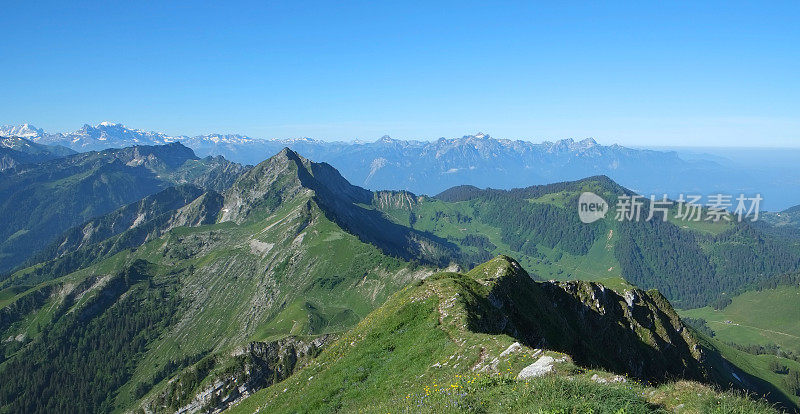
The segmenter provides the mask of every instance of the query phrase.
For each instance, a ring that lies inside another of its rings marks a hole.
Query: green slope
[[[792,372],[800,372],[800,364],[795,360],[765,354],[759,355],[750,354],[721,342],[714,338],[710,338],[701,333],[695,333],[705,348],[709,350],[706,363],[711,367],[720,385],[747,389],[759,395],[767,395],[772,402],[786,411],[793,412],[800,411],[800,399],[798,393],[800,382],[796,382],[791,385],[789,372],[776,372],[770,367],[776,363]]]
[[[500,411],[500,402],[522,410],[562,408],[648,410],[655,404],[673,408],[673,396],[698,410],[715,401],[763,409],[729,394],[722,397],[695,382],[662,383],[672,377],[712,382],[723,374],[708,371],[696,341],[659,293],[635,289],[622,278],[648,282],[685,301],[711,300],[690,277],[680,285],[673,277],[681,246],[713,267],[716,259],[741,259],[770,250],[774,244],[754,242],[760,235],[749,228],[625,227],[606,219],[586,228],[569,215],[570,205],[584,189],[599,192],[610,200],[620,189],[604,177],[508,192],[475,190],[463,199],[419,198],[404,192],[370,192],[349,184],[330,165],[313,163],[287,150],[244,173],[221,193],[189,191],[156,206],[145,199],[73,229],[62,238],[70,247],[57,258],[16,272],[0,286],[0,381],[27,385],[0,391],[0,413],[26,408],[30,411],[51,412],[73,406],[90,411],[122,411],[142,407],[158,412],[226,406],[283,379],[306,364],[334,364],[334,359],[313,359],[320,348],[341,334],[338,350],[367,339],[368,349],[348,358],[359,370],[340,365],[329,380],[343,389],[318,388],[307,406],[272,396],[286,412],[316,408],[373,410],[361,398],[382,394],[379,411],[423,395],[423,383],[411,377],[466,386],[480,382],[463,368],[480,360],[484,366],[517,340],[525,350],[502,360],[507,374],[522,369],[539,347],[553,357],[570,356],[557,370],[567,376],[538,380],[543,393],[497,373],[473,393],[476,400]],[[386,307],[400,314],[370,313],[393,293],[455,262],[469,268],[497,254],[515,255],[537,280],[584,279],[605,283],[569,282],[534,284],[512,260],[476,267],[468,276],[444,274],[405,290]],[[193,160],[172,173],[170,181],[223,180],[230,176],[223,165],[216,176]],[[615,373],[664,384],[654,388],[633,384],[598,384],[590,378],[595,374],[611,379]],[[749,273],[714,281],[716,291],[744,286]],[[720,242],[745,247],[744,252],[732,258],[708,248]],[[414,303],[433,307],[439,316],[403,302],[423,290],[431,294]],[[450,397],[429,392],[435,410],[453,402]],[[618,250],[626,242],[643,254],[632,261]],[[776,270],[792,261],[791,245],[786,245]],[[76,367],[95,370],[99,373],[69,377]],[[58,391],[54,381],[71,381],[75,387]],[[118,348],[80,348],[105,341]],[[367,388],[358,388],[371,374],[376,378]],[[371,325],[377,314],[388,328]],[[668,242],[661,246],[652,241],[666,235]],[[666,250],[672,262],[657,262]],[[366,363],[368,355],[388,364]],[[764,274],[764,268],[750,267],[747,272]],[[431,321],[450,325],[431,330]],[[725,347],[708,346],[714,356]],[[454,367],[449,356],[466,362]],[[63,361],[63,366],[48,365],[47,360]],[[367,315],[371,315],[348,334],[344,334]],[[737,357],[744,364],[752,364],[746,355]],[[152,330],[133,329],[145,322]],[[447,371],[430,370],[438,362]],[[356,341],[351,332],[363,332]]]
[[[739,394],[721,393],[692,381],[667,382],[658,386],[647,386],[629,379],[624,381],[607,371],[575,363],[569,355],[520,343],[514,336],[492,329],[504,316],[519,324],[525,317],[522,308],[516,316],[511,308],[494,306],[499,301],[513,300],[513,290],[506,290],[506,284],[539,292],[540,296],[513,305],[531,309],[541,306],[554,295],[532,281],[515,263],[501,256],[465,275],[450,273],[439,274],[402,290],[329,347],[307,367],[283,382],[262,390],[233,407],[232,413],[269,412],[596,412],[606,413],[649,412],[676,409],[691,412],[774,412],[766,403],[753,401]],[[561,314],[539,315],[538,322],[529,322],[546,329],[546,336],[555,342],[558,331],[565,328],[562,318],[572,310],[565,310]],[[517,379],[522,369],[546,358],[553,358],[552,372],[540,377]],[[625,319],[619,315],[608,315],[606,322],[612,325]],[[580,329],[581,324],[573,320],[565,324],[571,329]],[[592,301],[576,291],[573,300]]]
[[[101,329],[71,337],[52,337],[52,332],[70,330],[77,326],[71,315],[86,315],[87,322],[111,321],[127,303],[148,303],[154,293],[173,305],[165,313],[146,307],[132,318],[148,320],[157,330],[136,340],[137,347],[124,354],[124,362],[114,362],[114,381],[100,374],[71,380],[81,389],[70,393],[44,393],[31,411],[53,411],[72,403],[89,411],[122,410],[166,398],[161,392],[173,392],[167,381],[182,372],[201,369],[196,381],[186,381],[180,398],[166,399],[177,406],[161,408],[167,411],[189,403],[201,387],[231,369],[245,369],[236,365],[233,351],[252,342],[268,342],[290,335],[316,335],[347,330],[405,284],[431,274],[431,267],[410,263],[386,253],[411,254],[425,245],[425,253],[418,256],[420,263],[428,263],[428,257],[439,257],[436,241],[409,230],[394,233],[395,224],[384,219],[389,226],[367,243],[343,225],[362,231],[346,214],[355,211],[341,191],[334,195],[332,187],[340,191],[346,182],[335,182],[339,178],[327,176],[315,165],[290,153],[281,153],[246,174],[224,194],[217,223],[173,228],[139,246],[125,249],[71,273],[33,285],[30,276],[47,263],[17,272],[3,291],[0,312],[1,335],[12,340],[1,342],[0,379],[27,385],[23,392],[40,393],[55,386],[47,378],[64,380],[71,366],[91,366],[111,350],[96,349],[88,354],[62,347],[73,341],[114,341],[115,332]],[[126,272],[133,263],[148,269],[142,281],[126,282],[126,288],[103,300],[110,282]],[[14,389],[0,397],[0,411],[14,411],[28,399]],[[62,368],[47,365],[46,359],[57,356],[67,362]],[[236,217],[224,215],[245,199],[247,208],[238,210]],[[380,226],[381,217],[374,217],[363,226]],[[103,398],[82,389],[98,389]],[[113,242],[135,228],[108,239]],[[56,371],[45,376],[45,368]]]
[[[800,228],[800,206],[795,206],[779,212],[764,212],[763,217],[764,221],[777,227],[784,227],[797,229]]]
[[[746,292],[732,298],[732,302],[724,308],[717,310],[712,307],[708,307],[679,311],[682,316],[705,319],[709,327],[714,331],[716,339],[726,342],[733,342],[743,345],[767,345],[774,344],[791,351],[800,354],[800,286],[782,286],[777,288]]]
[[[538,279],[613,281],[624,279],[637,286],[657,289],[681,308],[701,307],[752,288],[767,280],[800,269],[800,238],[788,238],[776,234],[762,223],[698,222],[677,220],[674,216],[677,206],[673,207],[668,221],[619,222],[615,218],[615,205],[618,195],[632,194],[606,177],[591,177],[581,180],[505,191],[470,187],[455,187],[433,198],[405,195],[403,203],[380,202],[373,204],[402,224],[440,236],[457,245],[464,251],[462,263],[468,267],[497,254],[508,254],[518,258],[521,264]],[[605,219],[589,224],[580,223],[577,213],[578,198],[583,191],[590,191],[600,195],[611,204]],[[648,217],[649,201],[645,201],[641,217]]]
[[[176,143],[162,146],[142,146],[76,154],[36,164],[26,165],[0,174],[0,276],[17,268],[71,227],[78,225],[174,185],[190,183],[203,188],[220,190],[229,186],[246,168],[219,158],[198,159],[190,149]]]

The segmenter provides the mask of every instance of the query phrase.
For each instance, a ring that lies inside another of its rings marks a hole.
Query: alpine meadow
[[[10,60],[0,68],[4,94],[0,114],[0,413],[549,413],[800,413],[800,104],[799,5],[791,2],[612,3],[375,3],[343,2],[89,3],[8,4],[3,50]]]

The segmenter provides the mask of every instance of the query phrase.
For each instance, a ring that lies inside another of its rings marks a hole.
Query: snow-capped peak
[[[291,139],[290,142],[303,142],[310,143],[315,142],[317,141],[309,137],[301,137],[299,138]]]
[[[27,123],[24,124],[15,126],[15,125],[0,126],[0,136],[10,137],[13,136],[27,138],[39,137],[45,134],[43,130],[32,125]]]

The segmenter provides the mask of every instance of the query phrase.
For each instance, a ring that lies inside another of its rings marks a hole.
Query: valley
[[[733,342],[745,345],[777,345],[781,348],[800,354],[800,304],[800,286],[781,286],[776,288],[757,291],[748,291],[732,298],[731,303],[721,309],[706,307],[681,311],[682,316],[705,319],[718,339],[727,342]]]
[[[800,371],[793,334],[797,296],[789,275],[799,269],[800,241],[749,223],[620,222],[610,218],[586,225],[577,220],[575,206],[580,192],[593,191],[613,204],[630,191],[604,176],[505,191],[458,186],[433,197],[402,191],[369,191],[352,185],[329,164],[313,162],[288,149],[250,168],[217,159],[199,159],[178,144],[67,156],[55,161],[67,174],[64,183],[81,183],[101,169],[118,164],[116,176],[130,188],[143,188],[139,199],[98,206],[93,198],[82,200],[94,216],[54,235],[37,234],[42,247],[24,264],[0,279],[0,367],[0,412],[52,412],[75,406],[86,412],[256,411],[384,411],[401,406],[413,411],[554,410],[565,408],[638,412],[681,405],[699,412],[720,405],[770,413],[770,404],[796,411],[798,402],[792,373]],[[9,189],[47,187],[54,178],[16,167],[2,184]],[[149,178],[147,186],[127,181],[138,174]],[[549,375],[524,376],[544,364]],[[756,344],[770,349],[760,353],[746,347]],[[113,160],[133,154],[126,164]]]
[[[4,2],[0,113],[0,414],[409,414],[800,414],[800,101],[800,2],[330,2],[88,2]]]

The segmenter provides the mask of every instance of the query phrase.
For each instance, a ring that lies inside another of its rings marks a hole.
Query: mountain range
[[[70,155],[76,152],[64,146],[38,144],[24,138],[17,136],[10,136],[8,137],[0,137],[0,171],[4,171],[15,167],[22,164],[32,164],[41,162]]]
[[[94,126],[86,125],[74,132],[50,134],[29,124],[0,127],[0,136],[19,136],[40,144],[65,146],[77,151],[99,150],[137,145],[158,145],[180,141],[201,157],[221,155],[229,160],[244,164],[255,164],[286,147],[319,161],[327,162],[339,170],[346,179],[362,187],[374,190],[392,189],[432,195],[454,186],[465,184],[506,189],[576,179],[599,174],[607,175],[624,186],[645,195],[667,194],[674,198],[681,194],[697,194],[705,196],[720,193],[737,196],[743,193],[750,196],[760,193],[764,199],[762,207],[777,210],[793,206],[800,197],[800,174],[791,169],[770,169],[769,165],[753,165],[708,153],[686,155],[677,151],[627,148],[619,145],[602,145],[590,138],[578,141],[569,139],[538,143],[521,140],[498,139],[482,133],[456,138],[441,138],[432,141],[400,140],[385,136],[373,142],[340,142],[320,141],[307,138],[266,140],[235,134],[213,134],[193,136],[171,135],[128,128],[121,124],[104,122]]]
[[[384,411],[393,406],[415,411],[556,410],[563,408],[640,412],[686,407],[699,413],[718,407],[742,407],[751,412],[773,412],[769,404],[796,411],[800,383],[791,382],[800,365],[791,343],[761,353],[713,338],[714,332],[695,317],[686,323],[674,308],[727,307],[726,298],[777,288],[791,290],[800,268],[800,239],[764,223],[618,222],[610,218],[586,225],[576,218],[578,195],[590,190],[613,204],[632,192],[604,175],[502,191],[459,185],[432,197],[404,191],[371,191],[352,184],[330,164],[314,162],[286,147],[251,168],[216,157],[198,158],[190,148],[177,142],[84,152],[12,168],[0,174],[7,229],[3,240],[5,273],[0,286],[0,412],[192,412]],[[796,321],[785,320],[773,330],[790,330]]]
[[[0,272],[6,272],[27,261],[34,254],[69,228],[177,184],[194,184],[211,189],[225,188],[247,168],[218,157],[197,158],[191,149],[177,143],[159,146],[142,146],[86,152],[52,158],[37,164],[22,163],[0,173],[0,268]]]
[[[240,170],[233,182],[213,189],[204,182],[166,189],[73,228],[53,240],[36,265],[20,269],[1,281],[0,328],[6,341],[2,341],[0,405],[6,411],[108,411],[130,407],[148,394],[175,409],[191,404],[209,370],[197,382],[174,389],[164,380],[201,366],[243,374],[239,367],[241,351],[253,341],[264,345],[291,335],[323,335],[350,327],[405,284],[431,274],[451,254],[448,242],[394,223],[369,206],[375,194],[349,184],[329,165],[312,163],[287,149],[253,168]],[[156,166],[168,158],[179,173],[186,162],[196,162],[189,149],[177,143],[159,147],[146,146],[86,153],[91,157],[123,157],[117,151],[157,154],[154,158],[144,157]],[[268,375],[252,385],[260,387],[276,378]],[[159,188],[157,181],[143,188]],[[81,371],[81,381],[71,376]],[[106,161],[100,168],[118,163]]]

